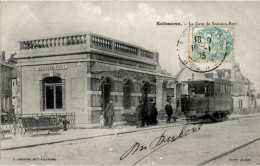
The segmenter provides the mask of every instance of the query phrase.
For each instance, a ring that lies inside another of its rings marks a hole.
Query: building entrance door
[[[103,104],[102,102],[103,108],[104,111],[106,106],[109,102],[110,98],[110,96],[111,86],[107,84],[106,84],[102,86],[102,98]]]

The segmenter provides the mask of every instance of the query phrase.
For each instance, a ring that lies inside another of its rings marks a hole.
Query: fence
[[[15,135],[19,133],[21,134],[24,133],[25,129],[24,130],[23,122],[24,120],[33,119],[40,120],[44,119],[48,119],[52,121],[52,122],[62,122],[62,119],[66,118],[67,122],[68,120],[67,128],[74,128],[75,126],[75,113],[42,113],[38,114],[24,114],[6,115],[1,115],[1,131],[8,130],[13,134]],[[56,124],[58,123],[54,123]]]

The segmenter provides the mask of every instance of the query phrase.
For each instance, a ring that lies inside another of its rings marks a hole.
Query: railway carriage
[[[232,85],[229,81],[223,80],[193,80],[184,82],[188,85],[188,89],[189,95],[182,95],[181,102],[181,108],[186,117],[187,121],[221,121],[226,120],[233,111],[233,100],[231,96]]]

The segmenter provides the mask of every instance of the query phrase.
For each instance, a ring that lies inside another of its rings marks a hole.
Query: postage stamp
[[[213,62],[234,62],[234,37],[235,31],[234,26],[190,26],[189,28],[188,43],[189,48],[188,55],[188,59],[189,61],[200,62],[208,63]]]

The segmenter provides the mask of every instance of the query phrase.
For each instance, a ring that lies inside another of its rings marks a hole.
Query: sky
[[[5,50],[7,58],[11,54],[19,51],[19,41],[24,40],[29,40],[80,34],[91,32],[96,33],[143,47],[153,51],[159,52],[160,56],[159,60],[162,68],[175,75],[179,70],[179,62],[176,50],[177,41],[181,33],[189,26],[184,24],[200,22],[200,23],[213,22],[225,23],[228,22],[238,23],[235,27],[235,38],[234,53],[236,63],[239,63],[242,74],[254,83],[255,88],[260,92],[260,7],[260,2],[157,2],[146,1],[142,2],[88,2],[84,1],[76,2],[52,2],[1,2],[0,7],[0,50]],[[183,24],[182,26],[159,26],[155,24],[158,22],[178,22]],[[229,67],[233,64],[225,64],[220,67]]]

